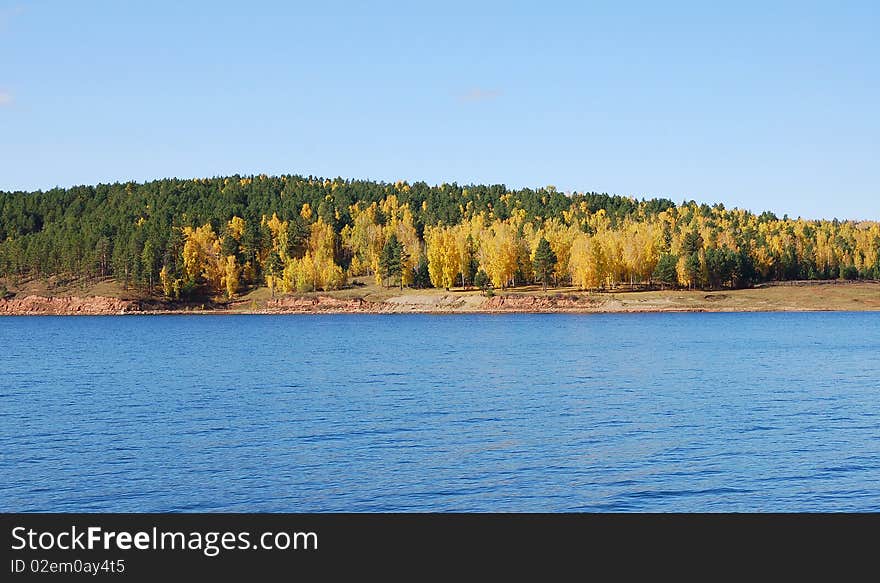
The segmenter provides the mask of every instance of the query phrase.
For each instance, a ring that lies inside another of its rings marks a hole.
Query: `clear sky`
[[[385,180],[505,184],[511,187],[555,185],[560,189],[707,201],[801,217],[880,218],[880,2],[511,2],[298,2],[30,1],[0,0],[0,190],[35,189],[113,181],[255,173],[283,173]]]

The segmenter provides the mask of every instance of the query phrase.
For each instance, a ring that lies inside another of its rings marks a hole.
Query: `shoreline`
[[[708,314],[755,313],[857,313],[872,312],[880,310],[808,309],[744,309],[718,310],[696,309],[680,309],[582,310],[436,310],[384,311],[348,311],[326,310],[318,311],[218,310],[171,310],[123,311],[118,313],[96,312],[20,312],[16,313],[8,312],[0,313],[0,319],[7,317],[105,317],[128,316],[137,317],[166,316],[299,316],[326,315],[334,316],[341,315],[376,315],[380,316],[421,315],[455,316],[460,315],[506,315],[529,314],[536,315],[545,314],[588,315],[632,314],[681,314],[704,313]]]
[[[572,289],[547,291],[516,289],[487,298],[474,291],[409,290],[385,290],[385,296],[353,295],[357,290],[268,298],[262,289],[227,303],[171,303],[153,298],[129,299],[99,295],[64,295],[20,294],[0,300],[0,316],[153,315],[275,315],[404,314],[528,314],[709,313],[816,312],[853,312],[880,311],[880,282],[858,282],[831,286],[827,281],[779,286],[771,286],[738,290],[702,291],[673,290],[661,291],[589,293]]]
[[[125,316],[136,317],[189,316],[197,317],[250,316],[307,316],[324,315],[328,316],[351,315],[378,316],[430,315],[439,316],[480,315],[490,316],[511,315],[540,315],[549,314],[572,315],[665,314],[694,314],[699,313],[714,314],[803,313],[861,313],[880,312],[880,310],[803,308],[804,309],[719,309],[684,308],[680,309],[637,309],[615,310],[608,309],[586,310],[423,310],[352,311],[332,310],[299,311],[263,310],[225,310],[221,309],[203,310],[164,310],[122,311],[117,313],[80,311],[76,312],[0,312],[0,321],[6,317],[114,317]]]

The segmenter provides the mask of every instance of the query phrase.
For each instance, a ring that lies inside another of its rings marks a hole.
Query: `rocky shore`
[[[0,300],[0,315],[115,315],[141,311],[138,302],[106,297],[46,297],[34,295],[30,295],[22,298],[16,297]]]

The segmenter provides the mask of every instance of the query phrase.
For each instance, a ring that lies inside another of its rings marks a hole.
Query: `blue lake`
[[[778,313],[768,314],[471,315],[4,317],[0,326],[0,511],[880,511],[880,313]]]

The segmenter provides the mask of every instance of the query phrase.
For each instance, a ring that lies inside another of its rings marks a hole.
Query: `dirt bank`
[[[482,310],[492,312],[582,312],[596,311],[603,303],[584,296],[571,295],[545,296],[511,295],[503,296],[499,295],[485,299]]]
[[[265,309],[256,311],[263,313],[380,313],[391,311],[389,307],[379,302],[371,302],[359,298],[351,299],[341,299],[328,296],[316,296],[312,297],[284,297],[267,300],[265,304]],[[245,307],[244,312],[255,311]]]
[[[780,286],[710,292],[678,290],[616,293],[588,293],[574,289],[545,292],[538,289],[517,288],[488,298],[473,290],[404,290],[350,288],[334,292],[294,295],[271,298],[267,289],[257,289],[232,302],[174,303],[151,298],[111,297],[99,294],[67,295],[63,296],[35,293],[19,293],[0,301],[0,315],[106,315],[129,314],[333,314],[356,313],[379,314],[396,313],[613,313],[648,312],[743,312],[768,311],[880,311],[880,282],[858,282],[853,284]]]
[[[439,293],[434,295],[416,294],[407,294],[390,297],[383,301],[369,301],[362,299],[338,299],[328,296],[318,296],[306,298],[288,297],[267,301],[265,312],[270,313],[497,313],[514,312],[533,313],[584,312],[601,311],[605,304],[585,297],[569,296],[561,296],[543,297],[524,295],[496,296],[488,298],[473,294],[459,294]],[[609,305],[610,311],[618,311],[617,306]]]

